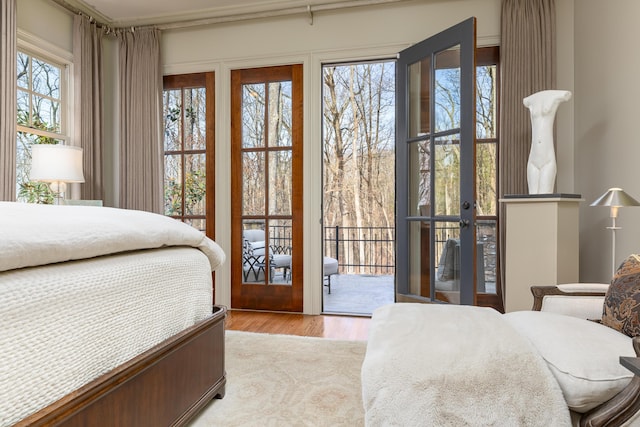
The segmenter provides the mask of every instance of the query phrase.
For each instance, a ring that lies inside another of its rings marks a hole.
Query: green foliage
[[[196,206],[204,200],[206,193],[206,182],[204,170],[194,170],[196,171],[187,172],[185,180],[185,189],[184,193],[185,201],[185,209],[190,212],[194,206]],[[177,216],[182,215],[182,186],[179,179],[169,178],[165,185],[164,191],[165,207],[165,214],[171,216]]]
[[[19,194],[18,195],[20,199],[24,200],[28,203],[53,204],[54,200],[54,194],[46,183],[43,182],[30,181],[20,184]]]

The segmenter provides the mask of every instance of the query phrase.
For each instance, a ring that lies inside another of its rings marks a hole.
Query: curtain
[[[81,186],[80,199],[104,199],[102,159],[103,155],[102,86],[102,40],[104,33],[103,29],[90,21],[88,17],[81,15],[75,15],[73,38],[75,101],[75,139],[83,149],[83,166],[85,181]]]
[[[16,88],[16,65],[17,45],[16,30],[17,32],[16,17],[17,4],[15,0],[1,0],[0,5],[0,200],[9,201],[14,201],[16,197]]]
[[[499,170],[500,184],[499,193],[500,197],[510,194],[528,194],[526,171],[531,141],[531,125],[529,111],[523,104],[523,99],[530,94],[543,90],[555,88],[555,41],[556,35],[555,0],[503,0],[501,14],[501,80]],[[505,221],[501,221],[500,231],[501,251],[501,265],[504,266],[505,242]],[[501,206],[501,218],[505,218],[505,208]],[[502,283],[504,287],[504,268],[502,268]]]
[[[162,213],[163,209],[163,155],[161,133],[162,76],[160,62],[160,30],[151,28],[122,31],[119,35],[120,96],[120,207]]]

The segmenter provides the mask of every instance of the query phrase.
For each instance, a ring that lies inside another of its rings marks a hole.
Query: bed
[[[53,425],[75,426],[98,425],[125,425],[148,426],[183,425],[214,397],[223,397],[226,383],[224,367],[224,321],[227,310],[212,303],[212,273],[226,258],[218,245],[190,226],[166,217],[139,211],[85,206],[55,206],[0,202],[0,412],[0,426]]]

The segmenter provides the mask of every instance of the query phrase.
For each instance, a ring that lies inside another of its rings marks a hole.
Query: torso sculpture
[[[527,175],[529,194],[548,194],[553,193],[557,168],[553,139],[553,128],[556,111],[560,103],[567,101],[571,98],[571,92],[563,90],[543,90],[524,98],[523,103],[530,111],[532,130],[532,137],[531,148],[527,166]]]

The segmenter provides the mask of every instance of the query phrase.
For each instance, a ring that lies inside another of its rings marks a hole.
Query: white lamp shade
[[[54,182],[84,182],[82,162],[82,148],[73,146],[58,144],[34,144],[32,147],[32,162],[30,175],[30,179],[35,181]]]

